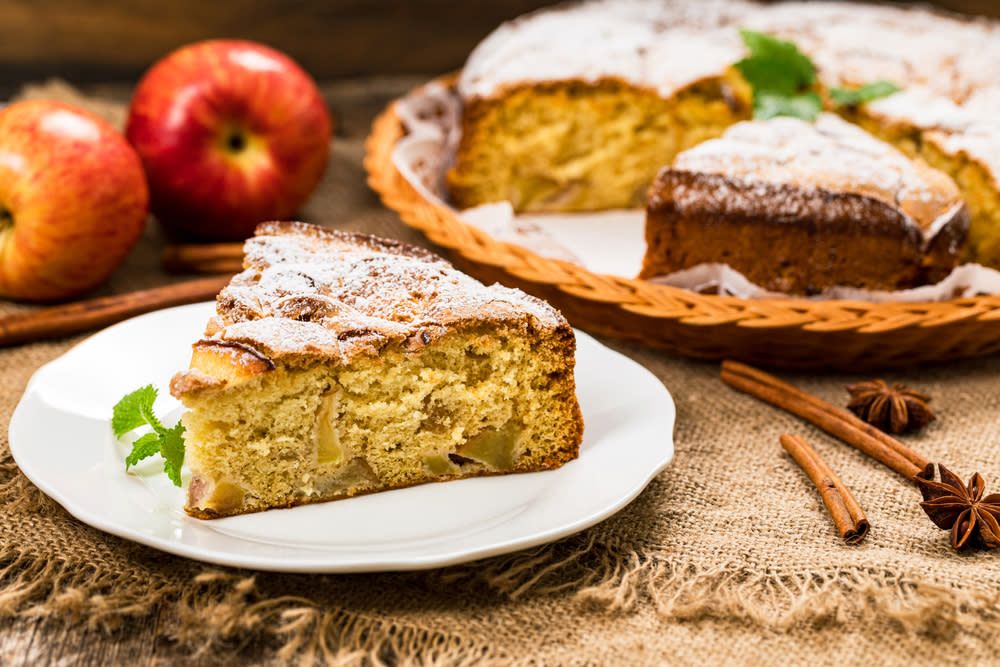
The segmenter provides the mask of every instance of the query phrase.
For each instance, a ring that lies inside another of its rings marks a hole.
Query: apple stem
[[[4,207],[0,206],[0,233],[13,226],[14,222],[14,218],[11,211]]]

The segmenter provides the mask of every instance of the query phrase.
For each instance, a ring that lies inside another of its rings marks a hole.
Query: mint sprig
[[[133,446],[132,450],[125,459],[126,465],[126,470],[140,461],[160,452],[160,436],[154,432],[145,434],[133,442]]]
[[[147,416],[152,414],[152,407],[157,395],[157,390],[151,385],[147,385],[123,397],[115,406],[113,410],[112,427],[115,436],[120,439],[126,433],[139,427],[149,423]]]
[[[181,487],[181,468],[183,464],[185,453],[185,446],[183,436],[185,427],[179,421],[174,428],[166,430],[161,434],[160,447],[160,453],[164,461],[164,471],[175,486]]]
[[[740,34],[751,55],[735,64],[737,68],[754,88],[787,95],[792,95],[803,91],[816,82],[816,69],[810,59],[792,42],[780,40],[768,34],[742,29]]]
[[[888,81],[880,80],[855,88],[846,88],[834,87],[829,90],[830,99],[837,107],[855,107],[870,101],[884,97],[900,91],[899,87]]]
[[[165,427],[155,415],[153,408],[158,392],[152,385],[147,385],[127,394],[114,406],[111,424],[114,435],[119,439],[127,433],[143,426],[149,426],[153,431],[144,434],[132,443],[132,449],[125,459],[126,471],[140,461],[159,453],[163,459],[164,471],[175,486],[181,486],[181,469],[184,460],[185,450],[183,435],[185,430],[182,423],[178,423],[172,428]]]
[[[811,61],[794,43],[781,40],[767,34],[744,29],[739,32],[750,54],[734,65],[753,90],[753,114],[755,119],[766,119],[778,116],[790,116],[806,120],[814,120],[822,110],[822,100],[811,88],[816,83],[816,69]]]
[[[769,93],[763,93],[759,95],[755,95],[754,118],[758,120],[766,120],[781,116],[793,117],[805,120],[815,120],[822,108],[822,101],[818,94],[811,92],[798,95],[785,96]]]
[[[817,90],[816,66],[795,44],[764,33],[744,29],[739,32],[750,54],[734,65],[753,90],[753,118],[763,120],[781,116],[787,116],[809,121],[814,121],[823,110],[823,101]],[[877,81],[857,88],[832,88],[828,93],[834,107],[853,107],[897,92],[900,88],[887,81]]]

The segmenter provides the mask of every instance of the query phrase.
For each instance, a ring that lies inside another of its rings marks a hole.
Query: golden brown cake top
[[[948,154],[963,154],[982,165],[1000,187],[1000,80],[996,77],[1000,56],[1000,22],[964,19],[919,7],[900,7],[852,2],[781,2],[765,4],[743,0],[590,0],[531,13],[502,25],[472,52],[461,74],[457,90],[465,101],[501,97],[513,87],[545,82],[620,80],[668,96],[705,78],[718,77],[746,54],[738,29],[745,28],[766,32],[794,42],[815,62],[825,85],[859,85],[882,79],[895,83],[904,91],[872,103],[865,109],[887,122],[905,124],[936,133],[929,139]]]
[[[959,103],[977,89],[996,86],[995,65],[1000,52],[998,23],[987,20],[970,20],[919,7],[900,7],[852,2],[789,2],[763,3],[741,0],[592,0],[565,4],[528,14],[501,25],[472,52],[460,77],[459,90],[465,99],[498,95],[512,85],[572,79],[595,82],[603,78],[615,78],[668,94],[705,76],[716,75],[742,57],[745,51],[737,30],[745,28],[772,33],[794,41],[815,61],[826,84],[860,84],[885,78],[905,87],[924,86]]]
[[[955,156],[960,155],[972,160],[983,167],[996,188],[1000,188],[1000,86],[977,88],[959,104],[924,87],[914,87],[868,104],[865,109],[866,114],[890,125],[910,126],[923,129],[922,140],[935,146],[945,154]],[[1000,32],[994,40],[1000,45]],[[1000,64],[1000,52],[995,61]]]
[[[738,0],[663,0],[657,3],[646,0],[605,0],[594,2],[567,3],[528,14],[503,24],[475,48],[468,59],[458,82],[459,91],[465,99],[490,97],[501,94],[510,87],[522,84],[566,80],[596,82],[606,78],[620,79],[667,95],[699,79],[716,75],[740,57],[742,50],[737,32],[733,29],[716,31],[718,27],[736,26],[752,5]]]
[[[709,205],[734,206],[744,199],[755,199],[755,190],[743,187],[736,193],[732,183],[791,186],[798,189],[859,196],[816,204],[823,207],[864,206],[864,199],[878,201],[900,212],[904,220],[928,239],[959,214],[964,207],[959,190],[948,176],[917,161],[912,161],[893,147],[833,114],[823,114],[813,123],[791,118],[777,118],[765,121],[746,121],[733,125],[720,138],[707,141],[677,155],[670,171],[724,176],[690,194]],[[745,202],[748,209],[759,208],[778,218],[787,215],[798,217],[799,212],[778,210],[782,207],[802,205],[803,198],[776,199],[767,188],[762,188],[756,201]],[[684,187],[675,187],[672,197],[682,205],[687,196]],[[856,219],[863,219],[864,210],[858,209]]]
[[[546,303],[517,290],[496,285],[486,286],[452,267],[447,261],[421,248],[361,234],[345,233],[293,221],[262,224],[245,246],[245,267],[217,297],[217,316],[207,330],[208,338],[201,344],[249,352],[270,364],[325,359],[344,362],[357,355],[376,353],[391,342],[419,348],[450,329],[489,323],[513,323],[541,331],[570,328],[560,313]]]

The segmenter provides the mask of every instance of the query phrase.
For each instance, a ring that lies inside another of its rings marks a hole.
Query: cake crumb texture
[[[837,285],[879,290],[905,289],[942,280],[959,262],[969,226],[969,214],[953,181],[945,174],[911,158],[834,114],[822,114],[814,123],[790,118],[743,122],[730,127],[721,138],[708,141],[678,155],[671,166],[661,170],[650,191],[646,220],[647,248],[640,277],[654,278],[703,264],[727,264],[757,284],[777,292],[809,295]]]
[[[210,336],[194,345],[191,368],[175,377],[170,388],[189,409],[184,416],[191,479],[186,510],[196,517],[209,518],[328,500],[434,481],[554,468],[577,456],[584,426],[575,394],[573,331],[555,309],[516,290],[483,286],[431,253],[398,243],[291,223],[260,226],[257,237],[248,242],[247,269],[220,294]]]
[[[740,0],[591,0],[538,11],[505,23],[478,45],[467,61],[456,86],[463,105],[462,134],[446,180],[452,200],[460,209],[506,200],[518,211],[574,211],[643,206],[646,185],[681,152],[703,140],[718,137],[730,125],[748,118],[748,85],[731,66],[747,53],[738,33],[743,27],[793,41],[815,63],[822,86],[855,87],[883,79],[898,85],[901,92],[840,113],[915,159],[923,160],[953,178],[968,206],[971,220],[964,260],[1000,268],[1000,80],[1000,21],[966,18],[918,6],[905,7],[847,2],[751,2]]]

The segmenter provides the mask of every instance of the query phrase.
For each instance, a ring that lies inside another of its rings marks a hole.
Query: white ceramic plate
[[[25,476],[77,518],[100,530],[178,555],[222,565],[295,572],[349,572],[420,569],[454,564],[522,549],[570,535],[603,520],[629,503],[672,458],[675,410],[671,396],[657,378],[637,364],[578,331],[577,380],[586,433],[579,458],[554,471],[430,484],[333,502],[208,521],[193,519],[182,512],[183,492],[168,482],[158,457],[145,460],[132,474],[126,474],[123,461],[129,447],[114,440],[108,424],[113,404],[127,392],[150,382],[161,390],[156,409],[170,425],[178,419],[182,408],[166,391],[170,377],[189,363],[190,343],[198,338],[215,305],[208,303],[163,310],[131,319],[94,335],[36,372],[11,418],[9,438],[12,453]]]

